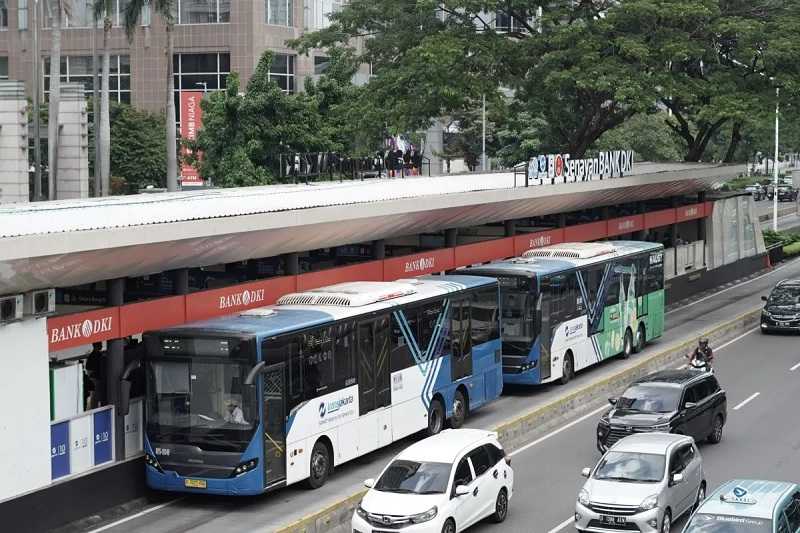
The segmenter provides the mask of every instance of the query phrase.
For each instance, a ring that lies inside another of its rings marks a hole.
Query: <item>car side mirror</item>
[[[585,468],[583,468],[581,472],[582,477],[589,478],[589,477],[591,473],[591,468],[587,467]]]
[[[612,405],[616,405],[617,402],[617,398],[608,398],[608,402]]]
[[[675,485],[682,483],[684,481],[684,477],[682,473],[677,473],[672,475],[672,484]]]
[[[767,296],[763,296],[762,294],[761,299],[762,301],[766,302],[768,300]]]
[[[373,478],[369,478],[371,479],[366,479],[363,484],[366,488],[370,488],[370,489],[374,487],[375,481]]]
[[[455,492],[455,496],[459,497],[467,495],[471,493],[470,489],[466,486],[464,485],[460,485],[456,487]]]
[[[686,402],[684,406],[685,408],[690,409],[696,407],[698,404],[695,402]]]

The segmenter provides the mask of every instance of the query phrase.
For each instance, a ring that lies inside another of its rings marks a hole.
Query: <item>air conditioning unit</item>
[[[44,289],[30,292],[24,295],[24,315],[29,316],[46,316],[55,312],[55,289]]]
[[[0,296],[0,324],[4,324],[16,321],[21,320],[23,316],[23,295]]]

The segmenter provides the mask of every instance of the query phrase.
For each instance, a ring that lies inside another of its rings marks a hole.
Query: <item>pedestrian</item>
[[[411,165],[411,149],[406,149],[402,157],[404,173],[405,176],[406,172],[405,169],[408,169],[408,173],[413,175],[413,171]]]

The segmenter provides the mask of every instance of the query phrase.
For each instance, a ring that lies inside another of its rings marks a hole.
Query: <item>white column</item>
[[[88,124],[87,106],[84,93],[84,85],[72,83],[61,85],[60,126],[60,141],[58,157],[59,173],[58,171],[57,195],[58,199],[81,198],[89,198]]]
[[[28,130],[28,116],[24,82],[4,80],[0,82],[0,204],[8,203],[29,202]]]

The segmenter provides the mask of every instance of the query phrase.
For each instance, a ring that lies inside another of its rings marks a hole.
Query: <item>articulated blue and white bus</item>
[[[469,412],[497,398],[503,390],[498,317],[498,287],[496,279],[477,276],[433,276],[394,282],[350,282],[283,296],[276,305],[244,312],[239,315],[190,324],[145,335],[147,388],[145,441],[147,484],[154,489],[233,495],[252,495],[304,480],[313,488],[323,485],[334,467],[422,430],[437,434],[449,419],[451,426],[460,427]],[[484,314],[494,318],[472,321],[473,308]]]

